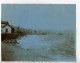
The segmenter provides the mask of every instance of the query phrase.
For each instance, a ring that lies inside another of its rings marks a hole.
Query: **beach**
[[[1,47],[2,45],[2,51],[1,49],[2,53],[2,61],[76,61],[76,56],[75,45],[74,38],[72,37],[66,37],[59,35],[58,36],[52,35],[28,35],[27,37],[23,37],[22,39],[17,40],[19,44],[4,43],[2,41],[2,43]]]

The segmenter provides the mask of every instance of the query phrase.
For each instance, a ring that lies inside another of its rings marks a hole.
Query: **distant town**
[[[9,37],[9,35],[12,36],[11,35],[16,37],[17,36],[22,37],[20,36],[31,35],[35,34],[38,35],[45,35],[49,33],[49,32],[44,31],[40,30],[28,29],[18,26],[12,25],[7,21],[5,21],[1,20],[1,34],[4,36],[8,35],[8,36],[10,39],[11,37]]]
[[[72,35],[70,33],[68,33],[68,30],[67,33],[65,32],[46,31],[46,30],[35,30],[35,29],[28,29],[28,28],[24,28],[20,26],[16,26],[14,24],[12,25],[8,21],[3,21],[3,20],[1,20],[1,39],[3,42],[5,39],[7,42],[11,41],[10,42],[16,42],[16,41],[13,41],[24,36],[27,36],[27,35],[47,35],[47,34],[49,35],[49,34],[53,34],[53,35],[62,35],[62,36],[66,36],[67,35],[69,36],[69,35]],[[9,41],[7,41],[8,39]],[[73,33],[72,34],[73,34]]]

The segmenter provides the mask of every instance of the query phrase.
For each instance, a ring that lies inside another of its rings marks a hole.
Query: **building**
[[[1,33],[14,33],[14,27],[11,25],[6,21],[1,21]]]

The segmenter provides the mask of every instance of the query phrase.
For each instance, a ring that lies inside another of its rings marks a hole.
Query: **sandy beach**
[[[2,61],[36,61],[41,60],[46,61],[50,60],[47,56],[36,53],[33,51],[33,52],[29,49],[23,49],[18,46],[17,46],[14,44],[8,44],[2,43]],[[52,60],[52,59],[51,58],[51,60]]]
[[[76,54],[74,43],[75,45],[73,38],[71,37],[72,38],[68,37],[69,38],[62,36],[62,39],[61,37],[60,39],[61,35],[60,37],[58,36],[50,36],[52,35],[46,36],[42,36],[34,35],[30,35],[26,37],[21,38],[23,39],[18,40],[19,42],[19,44],[15,44],[7,43],[2,42],[1,46],[2,50],[1,49],[2,53],[1,56],[2,54],[2,61],[76,61],[75,57],[76,59],[75,52]],[[54,37],[54,39],[52,38]]]

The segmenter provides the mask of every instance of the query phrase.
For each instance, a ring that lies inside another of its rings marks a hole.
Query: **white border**
[[[72,4],[76,4],[76,47],[77,45],[76,49],[77,47],[76,52],[77,57],[76,60],[77,58],[77,63],[80,63],[80,29],[79,31],[80,27],[80,2],[79,4],[80,0],[2,0],[1,2],[0,0],[0,4]],[[1,19],[1,11],[0,13],[0,21]],[[0,6],[0,11],[1,9],[1,5]],[[1,34],[0,34],[0,38],[1,38]],[[1,51],[0,49],[0,53],[1,55]],[[59,62],[56,62],[56,63],[60,63]],[[0,47],[1,49],[1,44]],[[64,62],[60,62],[61,63],[62,63]],[[1,20],[0,22],[1,24]],[[1,29],[1,25],[0,27]],[[52,61],[51,63],[53,63]],[[0,32],[1,33],[1,30]],[[1,39],[0,40],[1,42]],[[1,57],[1,56],[0,55],[0,57]],[[0,60],[1,60],[1,59],[0,58]],[[30,61],[30,63],[31,63],[31,62]],[[47,61],[47,63],[48,63],[48,62]],[[66,62],[65,61],[65,63],[66,63]],[[71,62],[70,61],[70,63],[71,63]],[[72,63],[73,63],[73,62],[72,61]]]
[[[77,41],[76,45],[76,49],[77,61],[78,62],[80,63],[80,28],[79,30],[80,26],[80,3],[79,5],[80,0],[77,2],[76,9],[76,43]]]
[[[36,4],[43,3],[53,3],[51,4],[56,3],[63,3],[67,4],[70,3],[68,4],[75,3],[76,3],[76,0],[2,0],[2,3],[11,3],[9,4],[14,3],[19,3],[17,4],[25,3],[23,4],[29,3],[27,4],[32,3],[38,3]]]

